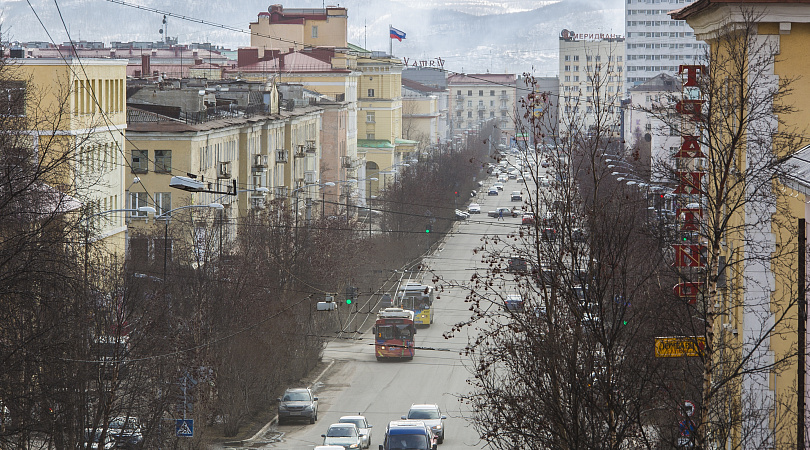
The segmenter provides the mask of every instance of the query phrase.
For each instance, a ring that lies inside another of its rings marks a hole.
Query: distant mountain
[[[395,56],[417,59],[444,58],[446,69],[468,72],[530,72],[542,76],[555,75],[557,71],[558,35],[563,28],[584,32],[624,34],[623,19],[623,2],[616,0],[571,0],[548,1],[512,0],[348,0],[335,3],[349,8],[349,41],[373,50],[389,50],[388,24],[408,33],[404,42],[392,42]],[[72,39],[92,41],[155,41],[161,39],[162,14],[102,0],[62,0],[58,3]],[[32,9],[25,0],[4,0],[0,5],[0,25],[4,40],[66,42],[68,38],[54,2],[50,0],[31,0]],[[255,0],[241,0],[237,2],[138,0],[139,5],[245,30],[258,13],[267,10],[269,3]],[[234,48],[249,46],[249,35],[174,17],[168,17],[168,34],[183,43],[208,42]],[[301,0],[292,4],[281,3],[288,8],[320,8],[324,3],[318,0]],[[40,25],[37,14],[46,27]]]

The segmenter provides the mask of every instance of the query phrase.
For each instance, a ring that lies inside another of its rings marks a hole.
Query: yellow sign
[[[687,336],[683,337],[661,337],[655,338],[655,357],[695,357],[701,355],[705,346],[705,337],[692,337]]]

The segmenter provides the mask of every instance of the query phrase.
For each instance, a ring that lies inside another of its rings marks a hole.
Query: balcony
[[[341,156],[341,167],[343,168],[350,169],[354,167],[354,163],[353,159],[349,156]]]
[[[486,110],[486,106],[482,104],[478,104],[480,105],[477,105],[477,110],[481,111]]]
[[[499,99],[506,100],[508,100],[509,97],[508,94],[500,94],[499,97]]]
[[[298,145],[297,150],[294,155],[294,158],[304,158],[305,156],[305,146],[303,145]]]
[[[253,156],[253,161],[252,168],[254,172],[260,172],[267,168],[268,164],[268,155],[263,155],[257,154]]]
[[[316,171],[306,171],[304,174],[304,183],[307,184],[312,184],[316,183],[316,179],[317,179],[316,175]]]
[[[306,143],[305,148],[305,152],[308,153],[316,153],[316,148],[315,141],[313,140],[307,140]]]
[[[277,149],[276,152],[276,163],[287,163],[288,161],[288,151],[284,149]]]
[[[275,198],[286,198],[288,195],[289,189],[285,186],[278,186],[273,189],[273,191]]]
[[[231,162],[219,162],[217,165],[217,179],[231,179]]]

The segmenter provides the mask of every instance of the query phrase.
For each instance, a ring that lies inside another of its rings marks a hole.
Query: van
[[[379,450],[413,449],[416,450],[437,450],[438,445],[435,437],[430,429],[423,421],[413,420],[399,420],[389,422],[385,434],[383,444],[379,445]]]

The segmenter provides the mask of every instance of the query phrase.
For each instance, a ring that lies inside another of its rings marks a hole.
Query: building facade
[[[478,130],[484,123],[493,121],[502,132],[500,143],[506,145],[515,137],[516,103],[517,94],[516,89],[516,76],[512,74],[485,74],[453,74],[448,76],[447,80],[452,133],[454,137],[459,137],[466,131]]]
[[[281,5],[276,4],[269,7],[267,12],[259,13],[257,22],[250,23],[251,37],[251,47],[259,49],[259,56],[263,57],[265,52],[269,50],[279,50],[285,53],[304,49],[310,47],[329,46],[343,49],[347,48],[348,13],[346,7],[339,7],[329,6],[325,8],[305,9],[286,9]]]
[[[72,165],[65,173],[66,179],[42,180],[78,200],[93,214],[125,208],[124,145],[126,127],[126,60],[109,59],[43,58],[15,58],[9,60],[4,72],[19,80],[21,88],[37,93],[37,105],[29,105],[25,109],[38,115],[39,129],[30,130],[34,146],[42,158],[54,153],[75,155],[69,158]],[[121,213],[104,213],[93,221],[99,227],[100,237],[111,252],[123,256],[125,252],[125,215]],[[47,153],[39,147],[47,148]]]
[[[560,119],[559,133],[591,133],[597,124],[606,132],[616,135],[620,135],[621,111],[621,101],[624,90],[624,37],[608,36],[579,35],[567,30],[563,30],[559,39],[559,98],[558,115]]]
[[[705,56],[706,44],[697,40],[691,27],[683,20],[677,20],[668,16],[668,12],[682,7],[689,2],[685,0],[661,0],[654,2],[646,0],[628,0],[625,4],[626,64],[625,76],[627,89],[647,81],[660,73],[665,73],[673,76],[677,74],[679,65],[695,64]]]

